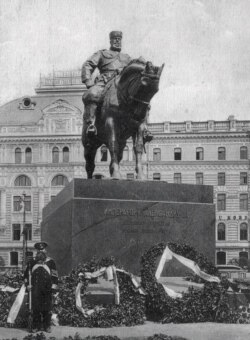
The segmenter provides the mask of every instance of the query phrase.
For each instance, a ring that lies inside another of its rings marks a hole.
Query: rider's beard
[[[111,45],[110,48],[110,50],[116,51],[120,52],[121,50],[121,46],[118,47],[118,46]]]

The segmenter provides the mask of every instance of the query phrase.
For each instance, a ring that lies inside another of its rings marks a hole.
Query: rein
[[[147,102],[134,97],[130,95],[129,98],[136,102],[141,103],[147,105],[150,109],[150,102]]]

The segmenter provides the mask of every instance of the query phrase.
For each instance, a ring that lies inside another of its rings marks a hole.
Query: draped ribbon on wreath
[[[163,253],[159,262],[158,267],[156,271],[155,276],[157,280],[160,278],[165,262],[170,260],[174,257],[175,258],[181,263],[190,269],[197,275],[206,281],[220,283],[220,279],[217,277],[203,272],[195,262],[189,259],[175,253],[170,250],[168,246],[167,245]],[[177,293],[173,290],[167,287],[166,285],[162,284],[165,291],[169,296],[174,298],[178,297],[182,297],[182,294],[178,293]]]
[[[107,281],[114,281],[114,288],[115,304],[118,305],[120,304],[120,290],[117,276],[117,272],[120,272],[125,274],[129,276],[133,285],[138,291],[141,295],[146,295],[145,291],[143,290],[133,274],[117,268],[114,266],[111,266],[107,267],[103,267],[99,270],[92,273],[88,272],[84,273],[79,273],[79,277],[83,277],[86,279],[97,278],[101,276],[105,276]],[[76,288],[75,294],[76,302],[76,307],[82,314],[86,316],[91,314],[95,311],[93,310],[89,310],[87,311],[83,309],[82,305],[81,294],[80,294],[83,283],[79,282]]]
[[[26,288],[25,284],[23,284],[20,289],[12,306],[9,312],[7,320],[7,323],[11,324],[15,324],[14,323],[19,312],[24,299]]]

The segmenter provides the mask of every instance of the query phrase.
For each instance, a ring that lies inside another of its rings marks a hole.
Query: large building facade
[[[27,96],[11,101],[0,108],[0,266],[21,266],[23,259],[23,231],[25,231],[28,250],[32,251],[34,243],[40,240],[40,228],[43,207],[73,178],[86,178],[83,150],[81,143],[81,135],[83,104],[81,99],[84,89],[80,77],[80,71],[68,71],[66,72],[56,72],[47,78],[41,78],[34,97]],[[196,122],[188,121],[176,123],[166,121],[161,123],[150,124],[149,128],[154,133],[154,140],[146,146],[146,152],[143,156],[144,173],[148,180],[160,180],[169,182],[214,185],[214,202],[216,206],[216,264],[225,264],[234,258],[249,257],[249,217],[248,213],[249,199],[249,141],[250,121],[238,121],[231,115],[226,121],[210,121]],[[135,166],[132,143],[129,139],[124,152],[121,167],[122,178],[131,180],[135,179],[134,168]],[[95,175],[97,179],[109,176],[109,155],[105,146],[97,150]]]

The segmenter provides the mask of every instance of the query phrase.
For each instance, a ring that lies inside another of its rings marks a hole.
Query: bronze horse
[[[124,149],[128,138],[132,137],[133,141],[133,147],[135,154],[137,179],[144,179],[142,164],[142,155],[144,147],[143,135],[150,106],[150,101],[159,88],[159,82],[164,64],[160,67],[156,67],[150,62],[145,62],[139,59],[130,62],[128,66],[124,68],[120,74],[114,77],[106,86],[103,93],[102,105],[99,105],[96,118],[97,135],[89,139],[86,133],[87,125],[85,119],[83,120],[82,141],[84,148],[85,166],[88,178],[92,178],[95,167],[95,158],[97,149],[103,144],[107,146],[111,156],[111,161],[109,166],[111,178],[120,179],[121,175],[119,169],[119,164],[122,159]]]

